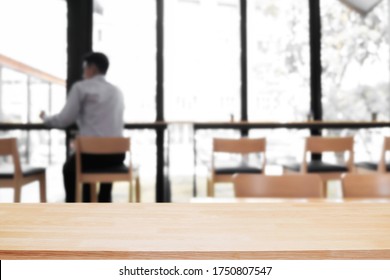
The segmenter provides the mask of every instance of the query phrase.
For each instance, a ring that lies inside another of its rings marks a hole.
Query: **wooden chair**
[[[345,198],[390,198],[390,174],[382,174],[379,173],[375,174],[348,174],[344,175],[342,180],[343,190],[343,194]]]
[[[45,204],[46,200],[46,173],[45,168],[39,168],[24,166],[22,167],[20,163],[20,159],[17,146],[17,139],[13,138],[9,139],[0,139],[0,156],[12,156],[13,166],[9,168],[7,167],[3,168],[2,169],[0,165],[0,187],[7,188],[14,188],[14,202],[20,203],[21,199],[21,191],[22,187],[26,185],[35,181],[39,181],[40,195],[40,201]]]
[[[97,185],[102,182],[121,182],[119,181],[129,182],[130,186],[129,195],[129,201],[133,202],[133,179],[136,186],[135,190],[136,202],[140,202],[141,198],[139,176],[137,170],[134,170],[132,165],[131,156],[127,167],[125,164],[108,168],[89,170],[82,167],[81,154],[121,154],[130,153],[131,148],[130,139],[128,138],[104,138],[82,137],[78,137],[75,142],[76,156],[76,202],[82,202],[82,187],[83,183],[90,183],[91,187],[91,202],[97,202]]]
[[[353,137],[337,138],[313,137],[306,138],[303,160],[301,164],[284,165],[283,168],[285,174],[292,173],[314,173],[319,175],[323,179],[324,192],[326,196],[327,182],[331,180],[340,180],[342,175],[345,173],[354,171],[354,156],[353,147],[354,141]],[[342,154],[348,153],[348,159],[345,165],[333,164],[328,163],[318,160],[308,162],[307,157],[308,153],[320,154],[325,152],[344,153]]]
[[[386,155],[390,150],[390,137],[385,137],[383,143],[382,151],[381,156],[379,162],[364,162],[358,163],[355,165],[358,172],[359,173],[374,173],[378,172],[381,173],[385,173],[390,171],[390,163],[386,163]]]
[[[214,197],[215,193],[215,183],[229,182],[233,182],[233,175],[237,173],[240,174],[262,174],[265,168],[266,160],[266,138],[256,139],[242,138],[240,139],[213,139],[212,163],[210,173],[207,184],[207,195],[210,197]],[[239,154],[243,157],[252,153],[258,153],[262,155],[262,162],[261,166],[251,166],[245,163],[223,167],[215,165],[215,153],[222,153]]]
[[[323,198],[323,183],[320,176],[313,174],[302,174],[275,176],[270,176],[250,174],[238,174],[234,176],[235,195],[239,198],[252,197],[283,198]]]

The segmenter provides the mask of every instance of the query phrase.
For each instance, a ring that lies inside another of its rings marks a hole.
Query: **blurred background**
[[[164,35],[164,120],[169,123],[165,139],[166,156],[169,160],[169,173],[172,201],[185,202],[191,200],[194,172],[201,196],[205,193],[207,169],[211,158],[212,137],[238,138],[241,132],[227,129],[193,131],[192,122],[225,122],[241,120],[242,61],[241,28],[242,0],[165,0],[163,5],[164,13],[163,29]],[[320,4],[322,112],[322,120],[343,121],[370,121],[374,113],[378,120],[390,121],[390,94],[389,1],[365,1],[371,5],[358,8],[361,1],[318,0]],[[39,111],[44,110],[50,113],[58,113],[66,101],[67,59],[67,3],[63,0],[0,0],[0,123],[29,124],[39,123]],[[306,121],[311,112],[311,82],[310,5],[308,0],[246,0],[247,68],[247,119],[253,122],[283,122]],[[157,117],[156,90],[157,84],[157,0],[95,0],[93,7],[93,50],[105,52],[111,60],[111,66],[107,79],[122,88],[126,102],[125,123],[153,123]],[[48,201],[61,202],[64,196],[61,169],[66,156],[66,135],[62,130],[0,130],[0,137],[18,137],[22,162],[48,167]],[[137,129],[124,132],[133,139],[133,159],[140,167],[144,202],[155,202],[157,149],[156,144],[156,131],[152,129]],[[311,131],[307,130],[268,129],[270,130],[250,130],[249,137],[268,137],[268,172],[274,174],[281,173],[280,162],[300,160],[301,151],[296,148]],[[386,129],[325,130],[323,135],[356,135],[356,160],[378,160],[382,136],[389,134]],[[126,187],[116,187],[114,191],[114,200],[127,202]],[[0,201],[8,201],[12,196],[12,190],[0,190]],[[224,196],[233,194],[230,186],[222,186],[219,190]],[[36,191],[27,196],[27,201],[36,201]],[[194,144],[197,152],[194,156]]]

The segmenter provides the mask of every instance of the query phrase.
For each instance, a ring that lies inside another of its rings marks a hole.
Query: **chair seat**
[[[23,168],[22,166],[22,171],[23,177],[25,177],[42,174],[43,173],[45,172],[45,168],[36,167],[24,166]],[[14,175],[14,168],[10,166],[1,166],[0,169],[0,179],[13,179]]]
[[[215,174],[220,175],[230,175],[238,173],[241,174],[260,174],[262,173],[262,169],[260,168],[248,166],[240,165],[239,166],[223,167],[217,167],[213,170],[215,170]]]
[[[322,173],[343,172],[348,172],[348,168],[346,166],[334,164],[327,163],[320,161],[312,161],[307,164],[308,173]],[[297,164],[290,164],[282,166],[288,170],[290,170],[296,172],[300,172],[301,170],[301,164],[295,163]]]
[[[129,173],[129,167],[123,164],[121,165],[109,167],[99,168],[83,168],[83,171],[81,171],[85,174],[124,174]]]
[[[370,170],[375,171],[379,170],[378,169],[378,163],[372,162],[361,162],[354,165],[356,166],[356,167]],[[387,163],[386,166],[386,170],[389,171],[390,171],[390,163]]]

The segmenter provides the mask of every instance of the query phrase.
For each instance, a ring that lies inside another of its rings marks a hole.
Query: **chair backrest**
[[[353,171],[354,155],[354,137],[321,137],[315,136],[306,138],[304,154],[302,169],[303,171],[307,170],[307,153],[321,153],[325,152],[344,153],[348,152],[349,156],[348,158],[347,165],[349,171]]]
[[[260,153],[264,153],[266,148],[266,138],[252,139],[248,138],[232,139],[221,139],[215,138],[217,139],[213,139],[213,152],[235,153],[239,154]]]
[[[306,151],[309,152],[315,153],[330,152],[349,152],[353,151],[353,147],[354,141],[353,137],[309,137],[307,138],[306,139]]]
[[[82,154],[120,154],[124,153],[129,152],[130,148],[130,138],[111,138],[89,137],[78,137],[76,140],[76,151]]]
[[[390,137],[385,137],[384,139],[382,152],[380,160],[378,166],[378,171],[383,173],[386,172],[387,172],[386,161],[386,155],[389,150],[390,152]]]
[[[252,139],[248,138],[232,139],[226,139],[215,138],[213,141],[212,164],[214,170],[214,153],[225,153],[247,155],[253,153],[258,153],[263,155],[262,160],[261,167],[263,171],[265,169],[266,161],[266,138],[256,138]]]
[[[240,198],[249,197],[285,198],[323,198],[323,184],[321,179],[318,175],[312,174],[303,174],[275,176],[271,176],[252,174],[238,174],[234,176],[234,183],[235,195]]]
[[[75,141],[76,159],[76,163],[77,177],[82,173],[82,167],[81,154],[98,154],[102,155],[117,154],[124,154],[130,152],[131,147],[131,143],[130,138],[119,138],[121,137],[113,138],[89,137],[78,137]],[[130,157],[129,170],[131,170],[131,159]]]
[[[342,179],[343,190],[343,194],[345,198],[390,198],[390,174],[381,174],[345,174]]]
[[[15,176],[21,176],[22,174],[20,161],[17,144],[17,139],[15,138],[8,138],[6,139],[0,139],[0,156],[11,156],[13,161],[14,169]]]

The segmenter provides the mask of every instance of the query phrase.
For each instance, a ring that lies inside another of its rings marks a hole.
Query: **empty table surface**
[[[360,199],[352,198],[292,198],[260,198],[262,197],[256,198],[227,198],[205,197],[200,197],[198,198],[192,198],[191,201],[193,203],[386,203],[390,204],[390,199],[384,198],[358,198]]]
[[[8,204],[0,205],[0,259],[390,259],[390,203],[322,203],[317,201],[304,203],[287,202],[282,203],[184,204]]]

